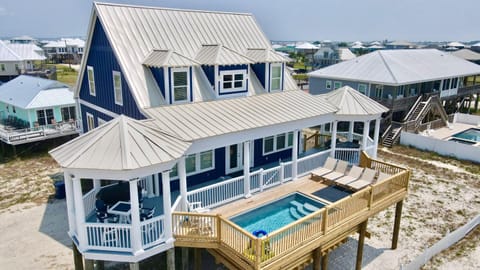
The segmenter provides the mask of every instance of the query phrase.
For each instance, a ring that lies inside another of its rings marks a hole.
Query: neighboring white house
[[[21,74],[34,68],[34,61],[41,61],[46,59],[41,48],[32,43],[6,43],[0,40],[0,81],[7,81]]]
[[[56,41],[51,41],[43,46],[47,55],[48,59],[57,62],[64,62],[68,61],[72,63],[80,63],[81,59],[83,55],[85,45],[85,41],[81,39],[77,38],[63,38]]]

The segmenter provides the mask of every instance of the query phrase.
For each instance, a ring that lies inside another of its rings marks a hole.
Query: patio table
[[[120,201],[119,201],[109,209],[107,211],[108,213],[113,214],[119,215],[119,219],[120,223],[130,223],[130,215],[131,207],[130,202]]]

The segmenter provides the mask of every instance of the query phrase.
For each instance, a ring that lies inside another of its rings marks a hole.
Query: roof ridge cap
[[[390,68],[385,59],[382,53],[382,51],[377,51],[380,57],[386,68],[392,77],[394,81],[394,82],[398,84],[398,80],[397,79]]]

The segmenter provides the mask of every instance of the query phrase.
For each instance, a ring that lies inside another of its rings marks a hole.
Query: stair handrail
[[[417,129],[421,123],[421,121],[424,117],[426,113],[431,106],[432,97],[433,98],[437,96],[430,96],[427,100],[424,107],[422,109],[414,120],[415,122],[415,130],[417,130]]]
[[[392,128],[392,124],[390,124],[385,130],[382,135],[381,137],[382,143],[383,141],[386,137],[387,137],[390,132]]]
[[[413,105],[410,110],[404,118],[403,121],[407,121],[407,120],[410,116],[415,110],[418,105],[422,100],[423,96],[421,95],[419,95],[419,96]]]

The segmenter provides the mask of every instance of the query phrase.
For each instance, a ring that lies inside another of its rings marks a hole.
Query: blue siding
[[[248,75],[248,65],[231,65],[227,66],[219,66],[218,76],[220,73],[222,71],[239,70],[238,71],[244,70]],[[243,93],[248,92],[248,79],[246,79],[245,82],[245,89],[239,90],[234,92],[222,93],[220,91],[221,87],[220,89],[221,80],[219,81],[218,86],[218,91],[219,95],[228,95],[232,94]]]
[[[215,84],[215,67],[213,66],[204,66],[203,64],[202,68],[210,83],[213,85]]]
[[[83,131],[86,132],[87,130],[87,120],[86,113],[92,114],[94,118],[94,121],[95,127],[98,127],[98,118],[100,118],[108,122],[108,121],[112,120],[112,117],[97,111],[89,107],[82,105],[80,105],[80,108],[82,116],[82,121]]]
[[[258,63],[253,65],[252,64],[252,68],[254,72],[264,88],[265,88],[265,83],[266,79],[265,68],[266,64],[264,63]]]
[[[112,112],[119,114],[123,114],[135,119],[145,119],[138,107],[131,93],[123,72],[120,67],[102,26],[97,18],[92,38],[92,41],[87,60],[87,65],[94,67],[94,72],[96,91],[96,96],[90,96],[89,91],[88,76],[86,70],[82,79],[82,86],[80,90],[80,99],[84,100]],[[113,85],[113,70],[122,72],[122,84],[123,106],[115,104]]]
[[[158,85],[163,96],[164,98],[165,96],[165,85],[164,70],[163,68],[159,68],[151,67],[150,69],[154,78]]]
[[[258,139],[254,141],[254,167],[258,167],[269,163],[277,162],[281,159],[282,160],[290,160],[292,155],[291,156],[292,152],[291,148],[277,152],[267,155],[263,156],[263,139]]]

